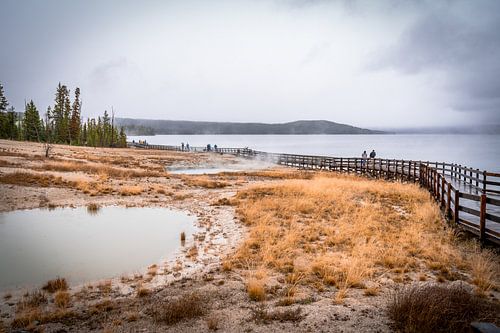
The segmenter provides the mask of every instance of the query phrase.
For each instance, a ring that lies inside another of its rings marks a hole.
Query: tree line
[[[0,138],[5,139],[54,143],[100,147],[126,147],[126,135],[123,127],[114,126],[114,121],[105,110],[102,117],[92,118],[83,121],[81,116],[82,102],[80,98],[80,88],[75,88],[73,100],[70,91],[66,86],[59,83],[55,95],[55,104],[47,108],[46,114],[42,118],[33,100],[26,103],[24,113],[16,112],[11,105],[10,109],[3,87],[0,83]]]

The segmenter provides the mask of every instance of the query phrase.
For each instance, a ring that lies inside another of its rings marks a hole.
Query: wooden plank
[[[467,227],[468,231],[469,231],[477,235],[479,235],[479,231],[476,224],[475,224],[471,222],[461,218],[457,224],[463,226],[463,227]]]
[[[487,197],[487,203],[495,206],[500,206],[500,199],[496,199],[489,197]]]
[[[486,181],[485,184],[490,185],[496,186],[500,186],[500,182],[492,181]]]
[[[476,201],[480,201],[480,195],[475,195],[468,193],[464,193],[463,191],[460,195],[460,197],[464,197],[462,198]]]
[[[500,173],[496,173],[490,172],[485,171],[486,176],[496,177],[500,177]]]
[[[485,218],[493,222],[500,223],[500,216],[497,216],[486,212],[485,214]]]
[[[479,217],[480,215],[480,211],[473,209],[469,207],[463,206],[459,206],[459,210],[465,212],[469,214],[474,215]]]
[[[486,228],[486,237],[489,234],[500,238],[500,232],[498,232],[494,230]]]

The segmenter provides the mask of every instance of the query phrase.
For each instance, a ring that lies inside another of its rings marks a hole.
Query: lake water
[[[339,157],[350,157],[361,156],[364,149],[369,153],[373,148],[377,153],[377,157],[387,158],[438,161],[443,162],[454,162],[471,167],[494,172],[500,172],[500,135],[468,135],[397,134],[393,135],[167,135],[145,136],[129,136],[129,140],[145,140],[151,144],[179,145],[183,142],[188,143],[192,146],[205,146],[210,143],[219,147],[245,147],[268,152],[334,156]]]
[[[36,209],[0,213],[0,290],[7,290],[22,287],[39,287],[47,281],[58,276],[66,278],[71,284],[75,284],[119,276],[123,274],[137,272],[170,255],[180,248],[180,233],[184,231],[188,239],[192,235],[196,218],[181,212],[160,208],[130,208],[111,206],[102,208],[95,214],[88,214],[86,207],[49,210]]]

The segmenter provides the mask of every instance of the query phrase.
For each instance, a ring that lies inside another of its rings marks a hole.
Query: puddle
[[[73,208],[63,208],[52,210],[35,209],[0,213],[0,291],[24,287],[38,287],[47,281],[58,276],[66,278],[73,285],[91,281],[119,276],[123,274],[141,271],[148,266],[172,255],[180,248],[180,233],[184,231],[188,241],[195,230],[194,223],[196,218],[185,213],[163,208],[130,208],[112,206],[100,208],[97,212],[89,213],[86,207]]]

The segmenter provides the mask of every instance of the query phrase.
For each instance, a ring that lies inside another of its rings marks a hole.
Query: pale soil
[[[189,179],[199,179],[199,176],[140,177],[123,179],[101,178],[97,175],[78,172],[44,171],[39,168],[47,162],[42,156],[43,152],[41,145],[0,140],[0,176],[17,171],[50,174],[72,181],[101,181],[115,189],[112,193],[92,196],[77,189],[65,187],[43,187],[0,184],[0,211],[65,206],[83,206],[94,203],[104,206],[109,205],[170,207],[190,212],[198,217],[197,225],[200,229],[193,242],[185,245],[173,258],[160,262],[150,262],[158,266],[155,277],[150,275],[145,267],[142,276],[118,276],[111,281],[111,287],[107,288],[102,281],[91,281],[90,286],[79,286],[71,288],[72,298],[69,311],[77,314],[59,322],[31,326],[43,332],[75,332],[96,331],[119,332],[207,332],[209,321],[217,323],[218,332],[268,332],[272,331],[331,332],[387,332],[392,330],[384,309],[395,283],[390,279],[382,277],[377,283],[381,293],[375,296],[365,296],[362,289],[352,289],[341,305],[334,302],[336,288],[332,286],[316,292],[312,297],[289,306],[278,306],[277,301],[284,288],[283,282],[271,278],[266,286],[270,295],[266,301],[256,302],[250,300],[246,291],[245,278],[236,270],[225,272],[221,266],[222,260],[234,251],[245,236],[245,228],[236,217],[233,206],[214,204],[219,199],[233,197],[237,191],[255,183],[276,181],[260,177],[227,177],[219,179],[230,182],[229,186],[221,188],[205,188],[188,184]],[[133,168],[140,170],[152,170],[175,164],[186,165],[235,163],[235,157],[201,153],[183,153],[129,149],[99,149],[80,147],[55,146],[52,153],[52,160],[82,161],[97,165],[119,160],[121,165],[112,164],[116,167]],[[180,297],[191,291],[197,291],[206,298],[206,314],[198,318],[185,320],[173,325],[159,324],[152,320],[150,311],[159,300]],[[11,330],[10,325],[15,313],[16,303],[24,291],[13,291],[10,298],[0,298],[0,329]],[[262,323],[255,314],[260,307],[272,312],[301,308],[301,317],[296,321],[286,321],[270,320]],[[144,187],[145,191],[141,195],[122,196],[117,189],[127,185]],[[147,297],[137,297],[135,291],[140,285],[152,291]],[[111,305],[106,310],[88,311],[94,306],[109,301]],[[189,255],[188,250],[195,244],[198,255]],[[166,190],[166,194],[156,192],[155,187],[160,186]],[[219,180],[218,175],[209,179]]]

